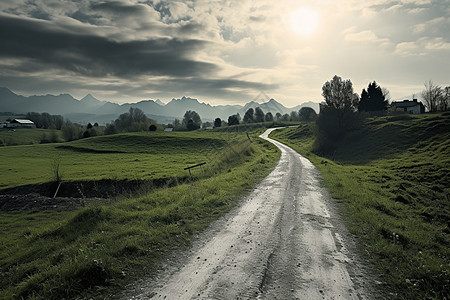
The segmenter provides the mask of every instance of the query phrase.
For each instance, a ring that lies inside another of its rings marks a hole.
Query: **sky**
[[[0,85],[22,95],[69,93],[79,99],[89,93],[100,99],[119,103],[140,101],[146,99],[160,99],[164,102],[184,96],[195,98],[213,105],[242,104],[254,99],[262,92],[289,107],[309,101],[321,102],[321,86],[335,75],[352,81],[355,92],[359,94],[372,81],[389,90],[392,100],[412,96],[424,89],[424,82],[431,80],[441,86],[450,86],[450,0],[338,0],[301,1],[297,0],[238,0],[146,1],[124,0],[105,1],[67,0],[1,0],[0,5]]]

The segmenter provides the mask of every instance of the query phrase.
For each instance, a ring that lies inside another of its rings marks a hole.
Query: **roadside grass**
[[[361,130],[349,134],[341,143],[333,155],[327,158],[318,156],[311,152],[314,136],[312,127],[304,124],[297,129],[284,129],[273,133],[271,137],[287,144],[311,160],[320,170],[324,178],[324,184],[331,192],[333,197],[344,205],[343,213],[350,231],[358,236],[360,243],[360,248],[378,269],[384,281],[383,289],[393,298],[402,299],[444,299],[449,296],[450,284],[450,184],[450,115],[445,113],[416,116],[404,116],[369,119]]]
[[[272,170],[279,156],[279,152],[271,143],[255,138],[251,144],[245,134],[234,134],[227,136],[223,134],[187,133],[177,134],[174,139],[167,138],[166,142],[175,147],[178,136],[182,146],[186,141],[186,149],[197,150],[208,148],[204,141],[214,140],[207,151],[211,152],[210,163],[205,166],[205,174],[199,173],[196,180],[173,187],[156,189],[138,197],[126,196],[111,200],[107,203],[97,203],[82,209],[70,212],[0,212],[0,222],[2,229],[0,236],[0,294],[3,299],[61,299],[109,297],[129,283],[153,274],[161,261],[173,250],[188,247],[193,235],[231,209],[243,195]],[[98,147],[87,139],[86,143],[69,143],[71,147],[102,150],[109,149],[106,141],[99,142]],[[134,147],[115,145],[114,151],[136,151],[141,147],[143,151],[149,151],[145,155],[157,155],[142,145]],[[44,149],[42,154],[51,155],[62,149],[42,145],[32,150]],[[119,135],[118,140],[125,146],[127,137]],[[159,151],[175,151],[166,144]],[[96,153],[96,155],[117,155],[117,153]],[[64,149],[74,155],[80,152]],[[193,139],[191,146],[185,139]],[[169,161],[165,165],[174,165]],[[143,136],[136,134],[139,139]]]
[[[52,137],[57,139],[62,140],[61,131],[54,129],[42,129],[36,128],[32,129],[26,128],[17,128],[13,131],[6,129],[0,129],[0,146],[6,146],[27,145],[38,144],[44,141],[48,140]]]
[[[63,180],[69,181],[124,180],[150,180],[160,178],[183,178],[190,175],[184,168],[191,165],[205,162],[209,165],[213,164],[218,152],[222,151],[226,147],[233,147],[234,139],[242,138],[235,133],[180,132],[168,133],[150,133],[146,132],[94,137],[71,142],[52,144],[15,146],[0,148],[0,189],[24,185],[45,183],[51,181],[53,176],[51,166],[55,159],[59,159]],[[195,170],[193,174],[198,174],[201,170]]]

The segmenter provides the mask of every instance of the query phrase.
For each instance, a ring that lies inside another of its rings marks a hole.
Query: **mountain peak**
[[[0,93],[4,95],[10,95],[8,96],[17,95],[9,89],[5,87],[0,87]]]
[[[79,101],[87,105],[95,106],[99,106],[105,103],[103,102],[105,101],[101,101],[97,99],[89,93]]]
[[[90,94],[88,94],[80,100],[83,101],[87,101],[94,100],[98,101],[99,100],[94,97],[89,93]]]
[[[154,102],[162,106],[166,105],[167,104],[163,102],[159,99],[158,99]]]

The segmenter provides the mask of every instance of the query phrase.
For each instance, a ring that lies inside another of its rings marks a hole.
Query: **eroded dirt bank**
[[[282,152],[279,163],[273,172],[261,182],[239,207],[222,219],[212,225],[210,229],[199,237],[191,252],[168,262],[156,279],[141,281],[118,297],[124,299],[372,299],[377,298],[367,268],[359,261],[354,253],[354,242],[344,227],[337,213],[334,202],[320,185],[320,174],[312,164],[289,147],[268,138],[269,133],[274,129],[269,129],[261,136],[278,146]]]

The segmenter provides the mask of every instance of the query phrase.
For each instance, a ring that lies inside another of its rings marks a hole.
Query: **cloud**
[[[397,44],[395,50],[396,54],[403,56],[417,56],[432,55],[436,51],[446,51],[450,50],[450,43],[442,37],[438,37],[434,38],[425,37],[413,42],[404,42]]]
[[[442,17],[435,18],[426,22],[415,25],[413,29],[414,33],[423,33],[426,31],[432,33],[434,33],[438,31],[441,26],[448,26],[450,23],[450,18],[442,16]]]
[[[365,42],[378,43],[384,45],[388,44],[389,43],[389,39],[385,38],[381,38],[376,35],[372,30],[365,30],[358,32],[354,32],[357,28],[353,26],[353,27],[348,28],[341,33],[344,35],[345,40],[355,42]]]
[[[427,9],[422,7],[420,8],[413,8],[408,10],[408,14],[415,15],[419,14],[427,10]]]
[[[426,41],[426,49],[431,50],[450,50],[450,43],[444,40],[444,38],[440,37]]]
[[[402,42],[398,44],[397,44],[394,52],[402,56],[425,55],[422,53],[418,52],[419,48],[419,46],[414,42]]]
[[[448,47],[449,0],[388,0],[296,1],[249,0],[235,1],[198,0],[1,0],[0,5],[0,82],[16,82],[15,90],[29,81],[33,87],[60,88],[61,92],[81,90],[102,95],[117,95],[117,98],[144,95],[148,97],[169,95],[176,98],[189,92],[194,98],[202,95],[226,101],[251,95],[260,90],[282,97],[294,105],[303,98],[320,100],[320,87],[330,75],[346,73],[354,82],[365,81],[367,76],[388,76],[393,79],[411,76],[408,67],[417,64],[417,55],[426,58],[429,65],[441,65]],[[314,35],[306,39],[294,34],[291,23],[286,21],[289,13],[306,5],[321,16],[321,25]],[[388,63],[393,71],[387,75],[382,66]],[[378,73],[367,75],[367,70]]]
[[[35,61],[42,63],[43,67],[64,69],[80,75],[97,77],[102,76],[131,76],[145,74],[152,75],[181,76],[188,76],[206,74],[218,71],[218,67],[210,63],[198,61],[192,58],[196,52],[206,46],[207,42],[193,39],[183,40],[171,38],[156,38],[142,41],[116,42],[104,37],[65,31],[55,28],[46,22],[0,16],[0,40],[5,41],[0,49],[0,57],[31,58]]]

